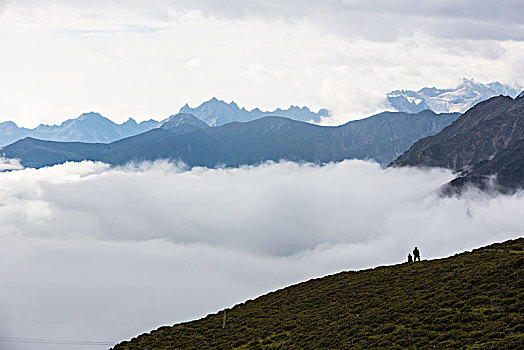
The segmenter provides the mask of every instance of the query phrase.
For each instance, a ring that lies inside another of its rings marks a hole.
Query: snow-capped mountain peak
[[[515,96],[519,91],[507,85],[495,82],[484,84],[471,79],[463,78],[461,83],[455,89],[441,89],[434,87],[425,87],[417,91],[409,90],[394,90],[387,94],[387,99],[391,107],[398,111],[412,113],[416,113],[426,109],[439,113],[450,113],[455,112],[462,113],[476,104],[494,96],[502,95]]]

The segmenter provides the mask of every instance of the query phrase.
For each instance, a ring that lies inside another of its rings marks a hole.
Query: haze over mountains
[[[469,79],[463,78],[463,82],[453,89],[441,89],[433,87],[425,87],[417,91],[409,90],[396,90],[392,91],[387,94],[387,100],[392,107],[398,111],[410,113],[416,113],[425,110],[431,110],[437,113],[450,113],[454,112],[463,113],[474,105],[491,97],[501,95],[515,97],[520,91],[509,86],[496,82],[485,84],[477,82],[473,79]]]
[[[97,113],[90,112],[73,119],[69,119],[58,125],[47,125],[41,124],[33,129],[18,127],[13,121],[0,122],[0,147],[4,146],[26,137],[30,137],[45,140],[73,142],[108,143],[139,134],[161,126],[168,118],[161,121],[149,120],[138,123],[130,117],[125,123],[117,124]],[[214,97],[195,108],[190,108],[187,104],[179,110],[181,114],[192,114],[212,127],[235,121],[251,121],[266,116],[279,116],[306,122],[319,122],[321,117],[329,117],[329,113],[326,109],[322,109],[315,113],[304,107],[291,106],[287,109],[277,109],[271,112],[264,112],[257,108],[249,111],[244,108],[239,108],[235,102],[227,103]]]
[[[33,129],[18,127],[14,122],[10,121],[0,123],[0,146],[4,146],[25,137],[32,137],[40,139],[58,141],[70,141],[107,143],[138,134],[159,126],[162,123],[152,120],[145,121],[138,123],[132,118],[121,124],[117,124],[97,113],[92,112],[85,113],[74,119],[70,119],[65,121],[59,125],[47,125],[41,124],[37,127]]]
[[[84,113],[76,118],[67,120],[58,125],[47,125],[41,124],[33,129],[18,127],[13,121],[0,122],[0,147],[7,145],[26,137],[31,137],[44,140],[74,142],[108,143],[139,134],[158,127],[164,123],[167,119],[161,121],[149,120],[138,123],[130,117],[125,123],[117,124],[97,113]],[[387,94],[388,103],[397,111],[409,113],[416,113],[426,110],[431,110],[437,113],[463,113],[476,103],[498,95],[516,96],[517,90],[497,82],[486,84],[479,83],[473,80],[464,79],[462,83],[455,89],[424,88],[418,91],[404,90],[396,90]],[[324,107],[317,112],[312,111],[307,107],[291,106],[287,109],[278,108],[273,111],[263,111],[258,108],[250,110],[239,107],[234,101],[227,103],[214,97],[192,109],[187,103],[180,109],[179,113],[191,114],[210,126],[219,126],[232,122],[249,122],[267,116],[277,116],[310,123],[319,123],[332,115]]]
[[[385,112],[362,120],[352,121],[337,127],[325,127],[280,117],[265,117],[249,122],[235,122],[216,127],[210,127],[190,114],[180,114],[172,117],[159,128],[108,144],[76,143],[45,141],[32,138],[26,138],[3,148],[1,152],[4,157],[20,159],[22,166],[39,167],[71,161],[91,160],[106,162],[110,164],[123,164],[130,161],[151,161],[159,159],[167,159],[181,161],[190,166],[203,166],[207,167],[248,165],[271,161],[290,160],[288,161],[323,163],[353,158],[360,159],[372,159],[384,165],[392,161],[406,150],[418,139],[435,134],[455,120],[459,114],[435,114],[429,110],[416,114],[393,112]]]
[[[214,97],[199,106],[195,108],[191,108],[187,104],[180,109],[180,113],[192,114],[206,123],[211,126],[219,126],[227,123],[236,121],[243,122],[251,121],[257,119],[267,116],[278,116],[305,122],[312,122],[319,123],[322,117],[330,117],[329,110],[323,108],[317,112],[313,112],[306,107],[291,106],[285,110],[279,108],[273,111],[262,111],[257,108],[250,110],[243,108],[239,108],[235,102],[227,103]]]

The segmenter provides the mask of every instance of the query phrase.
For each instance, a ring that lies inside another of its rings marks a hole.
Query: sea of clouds
[[[524,200],[522,192],[509,196],[485,194],[471,189],[461,197],[439,197],[438,188],[454,177],[447,170],[402,168],[382,169],[376,163],[349,160],[340,163],[321,166],[283,162],[232,169],[190,169],[165,161],[116,167],[91,162],[71,163],[40,169],[23,169],[13,162],[3,163],[0,177],[0,347],[8,349],[75,349],[72,345],[50,345],[1,341],[1,337],[60,340],[121,341],[158,327],[201,317],[270,291],[311,278],[339,272],[404,262],[414,246],[419,246],[423,259],[442,257],[488,244],[522,236],[524,225],[521,217]],[[109,346],[77,346],[82,349],[103,349]]]

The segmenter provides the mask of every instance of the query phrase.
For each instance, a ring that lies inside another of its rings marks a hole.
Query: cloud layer
[[[33,338],[118,341],[162,325],[195,318],[295,282],[339,271],[402,262],[416,244],[421,250],[423,258],[440,257],[493,242],[521,236],[524,228],[520,215],[524,202],[522,193],[512,196],[491,196],[472,191],[461,198],[439,198],[435,190],[453,176],[444,170],[382,169],[376,164],[359,161],[346,161],[322,167],[284,163],[234,169],[185,169],[166,162],[112,168],[100,163],[71,163],[37,170],[27,169],[0,173],[0,279],[0,335]],[[31,349],[31,345],[8,343],[15,349]]]
[[[0,2],[0,8],[10,5],[31,8],[40,8],[52,5],[59,7],[69,6],[93,12],[99,9],[125,8],[128,15],[138,15],[147,20],[166,21],[180,13],[198,12],[210,17],[238,20],[248,20],[259,18],[270,22],[283,21],[292,22],[309,21],[332,33],[351,38],[358,37],[381,42],[393,40],[399,37],[412,35],[416,32],[428,34],[436,38],[451,38],[481,40],[524,40],[524,35],[522,31],[524,6],[520,0],[503,0],[496,2],[485,0],[450,0],[428,1],[408,0],[400,2],[385,0],[371,2],[363,0],[336,0],[325,2],[313,0],[288,0],[284,1],[272,0],[251,0],[239,2],[235,0],[227,0],[218,2],[211,0],[164,0],[156,1],[154,6],[149,6],[140,1],[124,0],[109,4],[104,0],[84,1],[48,1],[43,4],[39,1],[30,0],[4,1]],[[399,17],[403,18],[402,22],[397,21]],[[138,30],[144,26],[135,26]]]
[[[272,1],[245,1],[240,4],[234,0],[218,2],[212,1],[183,1],[166,1],[166,6],[174,10],[185,9],[200,11],[212,16],[223,16],[229,18],[244,19],[260,17],[272,21],[276,19],[288,21],[310,20],[326,30],[348,38],[359,37],[370,40],[383,42],[418,33],[425,33],[437,38],[453,38],[479,40],[524,40],[523,24],[524,4],[517,0],[507,0],[499,2],[470,0],[466,1],[441,0],[432,2],[411,0],[401,2],[382,0],[370,2],[365,0],[355,1],[338,0],[326,2],[312,0]],[[400,16],[403,20],[399,23]]]

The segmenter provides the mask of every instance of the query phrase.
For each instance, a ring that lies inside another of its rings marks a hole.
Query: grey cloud
[[[332,32],[349,38],[360,37],[376,41],[389,41],[404,36],[409,36],[416,32],[425,33],[436,37],[487,40],[524,40],[524,2],[516,0],[498,1],[454,1],[450,0],[432,1],[391,1],[387,0],[375,1],[339,1],[248,1],[243,2],[231,1],[216,2],[212,1],[191,2],[187,1],[173,1],[168,3],[175,8],[199,10],[209,15],[241,19],[254,18],[275,19],[287,21],[310,20],[328,32]]]
[[[196,170],[182,172],[172,164],[161,162],[145,168],[105,169],[105,165],[89,164],[85,168],[102,171],[85,177],[80,181],[56,181],[46,176],[28,178],[27,188],[19,194],[13,194],[22,206],[37,202],[41,207],[35,215],[13,225],[24,228],[28,234],[50,237],[72,234],[96,237],[109,240],[144,240],[156,238],[168,239],[176,243],[198,243],[231,247],[256,253],[283,256],[314,248],[320,244],[361,243],[377,232],[368,223],[387,212],[419,197],[420,191],[429,192],[451,178],[448,173],[435,171],[428,174],[412,171],[412,177],[420,177],[422,189],[409,183],[402,183],[403,170],[385,177],[377,164],[354,161],[323,167],[286,163],[238,169]],[[371,190],[382,193],[384,197],[378,202],[366,195]],[[46,168],[42,173],[62,172],[69,167]],[[19,217],[19,213],[10,213],[6,219]],[[38,231],[30,229],[38,221]],[[70,164],[72,170],[83,165]],[[12,173],[13,178],[20,183],[16,173]]]
[[[247,1],[225,0],[221,1],[203,0],[162,0],[146,6],[141,1],[129,0],[120,2],[118,6],[125,7],[127,11],[133,9],[143,16],[152,16],[158,19],[167,20],[171,15],[188,11],[198,11],[207,16],[212,16],[217,18],[247,20],[253,18],[258,18],[269,21],[283,21],[288,22],[309,21],[327,32],[353,39],[359,37],[370,40],[383,42],[418,33],[424,33],[439,38],[456,38],[478,40],[524,40],[524,2],[517,0],[492,1],[488,0],[450,0],[428,1],[413,0],[403,1],[379,0],[375,1],[351,0],[318,1],[314,0],[255,0]],[[98,0],[87,3],[83,1],[67,2],[68,6],[75,3],[79,7],[86,7],[93,10],[106,5],[105,1]],[[30,4],[40,4],[31,0],[25,1]]]
[[[523,192],[512,196],[491,196],[472,191],[461,198],[439,198],[434,190],[453,176],[444,170],[382,169],[376,164],[359,161],[346,161],[322,167],[285,163],[235,169],[187,169],[165,162],[112,168],[100,163],[71,163],[37,170],[27,169],[0,173],[0,308],[0,336],[35,338],[118,341],[166,324],[197,318],[277,288],[334,272],[402,262],[415,244],[421,249],[424,258],[448,256],[456,252],[519,236],[524,230],[521,213],[524,202]],[[41,345],[9,344],[10,349],[47,349]]]
[[[505,23],[511,22],[522,24],[523,20],[521,14],[524,9],[522,2],[517,0],[504,0],[496,2],[485,0],[454,1],[450,0],[426,1],[409,0],[400,2],[389,0],[378,0],[373,2],[362,0],[337,0],[333,1],[299,0],[284,1],[270,0],[239,1],[232,0],[218,1],[206,0],[201,1],[179,0],[164,1],[164,4],[177,8],[199,10],[212,14],[217,14],[229,17],[240,18],[255,17],[260,16],[269,18],[277,16],[284,16],[290,18],[297,17],[301,18],[319,15],[347,14],[352,13],[363,14],[390,14],[399,15],[404,17],[409,16],[451,18],[463,19],[467,18],[485,21],[499,21]]]
[[[74,163],[37,170],[27,169],[1,174],[3,188],[0,218],[5,229],[28,236],[63,238],[71,237],[92,237],[103,240],[115,241],[163,239],[179,244],[200,244],[240,250],[255,254],[280,257],[296,255],[322,245],[353,244],[367,243],[370,237],[383,238],[393,226],[389,224],[404,212],[431,211],[438,212],[438,205],[447,201],[437,197],[433,192],[453,177],[447,170],[383,169],[376,164],[353,160],[321,167],[307,164],[283,163],[233,169],[194,169],[190,171],[168,162],[148,163],[113,169],[102,163]],[[415,237],[420,229],[406,230],[403,235]],[[409,221],[415,226],[424,224],[415,217]],[[462,203],[459,199],[450,203]],[[514,225],[509,219],[507,225]]]

